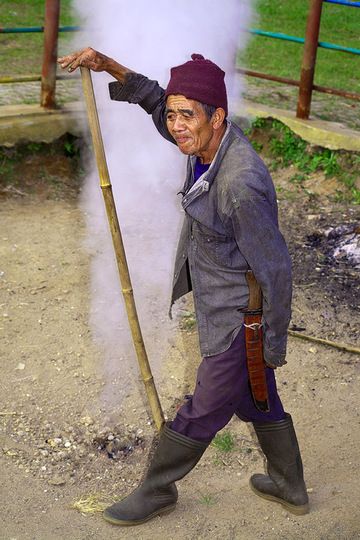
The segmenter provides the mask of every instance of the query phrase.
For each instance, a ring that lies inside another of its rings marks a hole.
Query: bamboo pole
[[[97,111],[90,70],[81,66],[81,75],[89,123],[100,180],[100,186],[102,190],[112,238],[127,314],[141,374],[155,424],[159,432],[164,422],[163,413],[151,371],[142,335],[137,313],[129,271],[116,209],[103,143]]]
[[[304,334],[300,332],[296,331],[288,330],[288,334],[293,337],[317,343],[335,348],[344,351],[351,353],[360,355],[360,348],[354,346],[332,341],[322,338],[320,338]]]

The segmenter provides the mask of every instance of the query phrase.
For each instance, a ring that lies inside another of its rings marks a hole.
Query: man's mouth
[[[176,138],[175,136],[176,143],[180,145],[184,144],[190,140],[190,137],[182,136],[177,136]]]

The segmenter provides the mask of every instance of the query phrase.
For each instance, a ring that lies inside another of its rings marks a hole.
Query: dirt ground
[[[360,538],[360,489],[358,478],[360,451],[359,408],[360,376],[359,356],[289,337],[288,364],[278,371],[278,387],[285,406],[293,416],[302,452],[311,506],[310,515],[295,517],[278,506],[257,498],[248,487],[248,476],[263,469],[263,460],[250,427],[234,419],[226,429],[236,440],[232,451],[224,452],[211,445],[195,470],[179,484],[179,504],[173,513],[138,527],[127,529],[114,527],[102,520],[100,512],[93,515],[73,509],[74,501],[94,495],[106,502],[123,496],[136,486],[144,470],[154,433],[141,384],[136,375],[120,407],[104,406],[102,392],[106,383],[102,367],[102,352],[93,341],[88,319],[90,300],[90,257],[82,246],[86,234],[84,217],[78,205],[77,190],[65,181],[70,172],[64,165],[63,178],[34,187],[26,176],[32,168],[28,162],[21,188],[2,190],[0,204],[0,333],[1,369],[0,416],[1,540],[30,540],[149,539],[296,540],[348,540]],[[358,207],[331,202],[326,191],[314,199],[288,185],[289,169],[274,173],[275,183],[281,187],[279,201],[281,223],[294,263],[294,298],[292,327],[308,334],[356,345],[359,341],[359,297],[360,283],[358,270],[345,260],[334,261],[331,256],[332,244],[324,233],[329,227],[346,224],[351,227],[359,218]],[[156,380],[164,410],[171,418],[177,405],[191,390],[199,360],[196,331],[179,329],[169,339],[167,358]],[[317,186],[321,185],[320,178],[310,179]]]

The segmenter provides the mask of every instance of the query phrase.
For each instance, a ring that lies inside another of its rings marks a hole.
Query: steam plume
[[[109,101],[107,84],[112,78],[106,74],[94,74],[93,78],[108,163],[141,323],[151,363],[155,370],[167,347],[167,341],[174,325],[167,318],[176,241],[182,219],[177,193],[183,182],[186,159],[178,150],[158,135],[150,118],[138,106]],[[221,66],[227,74],[226,82],[230,95],[239,95],[239,87],[235,80],[234,69],[237,51],[245,45],[245,33],[239,32],[250,25],[251,0],[172,0],[160,0],[150,3],[145,0],[104,0],[76,0],[76,7],[83,21],[84,33],[77,39],[76,48],[90,45],[134,70],[167,85],[170,67],[188,61],[192,52],[201,53]],[[136,363],[122,301],[115,262],[95,168],[85,184],[83,202],[88,217],[89,233],[89,246],[93,254],[92,267],[92,299],[91,318],[95,333],[104,349],[105,369],[110,378],[118,376],[125,385]]]

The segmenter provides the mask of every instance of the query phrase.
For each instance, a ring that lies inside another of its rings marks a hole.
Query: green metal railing
[[[323,42],[319,42],[319,35],[323,3],[336,4],[360,8],[360,1],[354,2],[347,0],[309,0],[309,10],[305,38],[301,38],[277,32],[270,32],[257,29],[250,29],[249,32],[256,35],[272,39],[279,39],[298,43],[304,45],[304,50],[302,63],[300,80],[295,80],[265,73],[239,68],[238,71],[249,76],[275,81],[285,84],[299,87],[298,102],[296,115],[300,118],[308,119],[310,114],[312,94],[313,90],[360,101],[360,94],[344,90],[320,86],[314,84],[314,78],[316,62],[317,49],[321,47],[335,51],[357,55],[360,55],[360,49],[342,46],[331,43]]]
[[[252,34],[271,38],[275,39],[279,39],[287,41],[292,42],[303,44],[305,43],[305,39],[281,33],[271,32],[261,30],[257,29],[249,29],[248,32]],[[360,49],[346,47],[326,42],[318,41],[318,47],[328,49],[360,55]]]
[[[41,33],[45,31],[45,26],[37,26],[33,27],[20,27],[6,28],[0,27],[0,33],[12,34],[13,33]],[[59,26],[58,28],[58,32],[67,32],[78,31],[82,29],[78,26]]]
[[[348,47],[326,42],[318,41],[323,3],[336,4],[360,9],[360,1],[340,0],[309,0],[309,11],[305,38],[288,35],[283,33],[266,31],[259,29],[248,29],[247,31],[254,35],[271,39],[279,39],[304,45],[304,50],[300,80],[296,80],[277,76],[272,74],[262,73],[251,70],[240,68],[236,70],[246,75],[299,87],[299,92],[297,112],[297,117],[308,118],[310,113],[312,92],[313,90],[360,101],[360,94],[343,90],[320,86],[314,84],[314,76],[316,64],[316,57],[317,49],[321,48],[354,55],[360,55],[360,48]],[[0,34],[33,33],[39,33],[44,32],[45,36],[42,75],[28,75],[13,77],[0,77],[0,83],[5,83],[41,81],[42,85],[41,98],[41,104],[46,107],[51,108],[55,107],[55,88],[56,80],[66,78],[62,76],[56,76],[56,59],[58,32],[74,32],[82,29],[78,26],[58,26],[59,18],[60,0],[45,0],[45,26],[14,28],[0,28]]]

